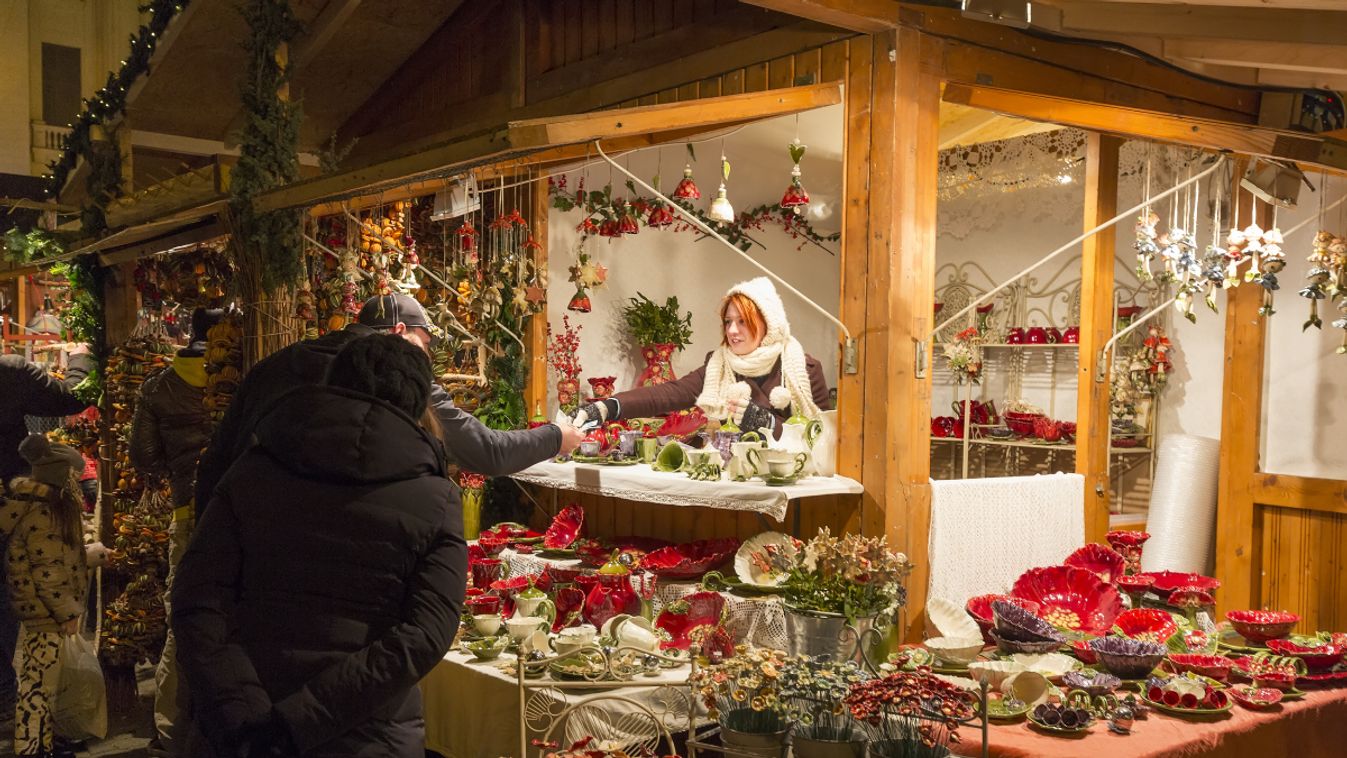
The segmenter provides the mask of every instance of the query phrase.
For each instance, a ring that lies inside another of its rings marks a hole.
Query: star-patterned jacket
[[[83,613],[87,583],[87,564],[83,545],[68,546],[56,531],[52,510],[59,496],[57,488],[23,477],[12,480],[8,496],[0,501],[0,530],[7,542],[8,588],[15,613],[29,631],[59,632],[61,624]]]

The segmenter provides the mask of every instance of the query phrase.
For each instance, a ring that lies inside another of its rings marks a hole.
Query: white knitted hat
[[[726,292],[726,297],[735,294],[741,294],[752,300],[759,308],[767,327],[762,343],[768,345],[784,342],[790,337],[790,327],[782,301],[771,280],[766,277],[759,277],[735,284]]]

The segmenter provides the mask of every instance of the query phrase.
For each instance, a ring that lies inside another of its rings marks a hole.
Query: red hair
[[[723,324],[727,316],[728,307],[732,304],[736,307],[741,317],[756,340],[762,339],[766,331],[765,320],[758,306],[751,298],[744,294],[735,292],[727,295],[722,304],[720,315]],[[724,331],[722,326],[722,345],[728,345]]]

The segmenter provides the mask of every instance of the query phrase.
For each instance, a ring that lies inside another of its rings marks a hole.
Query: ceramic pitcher
[[[749,459],[749,451],[753,449],[765,449],[767,446],[766,442],[760,439],[752,440],[741,440],[731,444],[731,457],[728,467],[728,472],[731,479],[737,481],[745,481],[759,475],[761,471]]]
[[[798,414],[793,416],[783,424],[781,436],[772,448],[776,450],[782,450],[793,453],[805,453],[807,457],[812,457],[812,449],[822,430],[822,424],[817,420],[807,418]],[[812,473],[812,468],[807,462],[804,474]]]
[[[836,457],[838,438],[838,419],[836,410],[822,412],[819,419],[821,430],[812,448],[811,455],[811,461],[817,475],[827,477],[836,475]]]

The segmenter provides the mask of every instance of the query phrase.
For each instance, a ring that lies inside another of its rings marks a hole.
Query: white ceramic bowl
[[[970,677],[975,681],[980,681],[985,676],[988,681],[990,689],[999,691],[1003,682],[1008,678],[1013,675],[1026,670],[1022,665],[1011,661],[1000,660],[1002,661],[976,661],[968,665]]]
[[[931,622],[941,636],[963,638],[981,638],[981,633],[977,625],[968,614],[963,606],[942,598],[931,598],[927,603],[926,610]]]
[[[1028,670],[1035,671],[1050,679],[1054,679],[1068,672],[1083,668],[1083,664],[1073,657],[1062,653],[1051,652],[1049,653],[1035,654],[1021,653],[1012,655],[1011,660],[1021,665]]]
[[[969,664],[977,658],[985,644],[980,636],[963,638],[949,637],[937,637],[926,640],[925,645],[939,660],[959,665]]]

